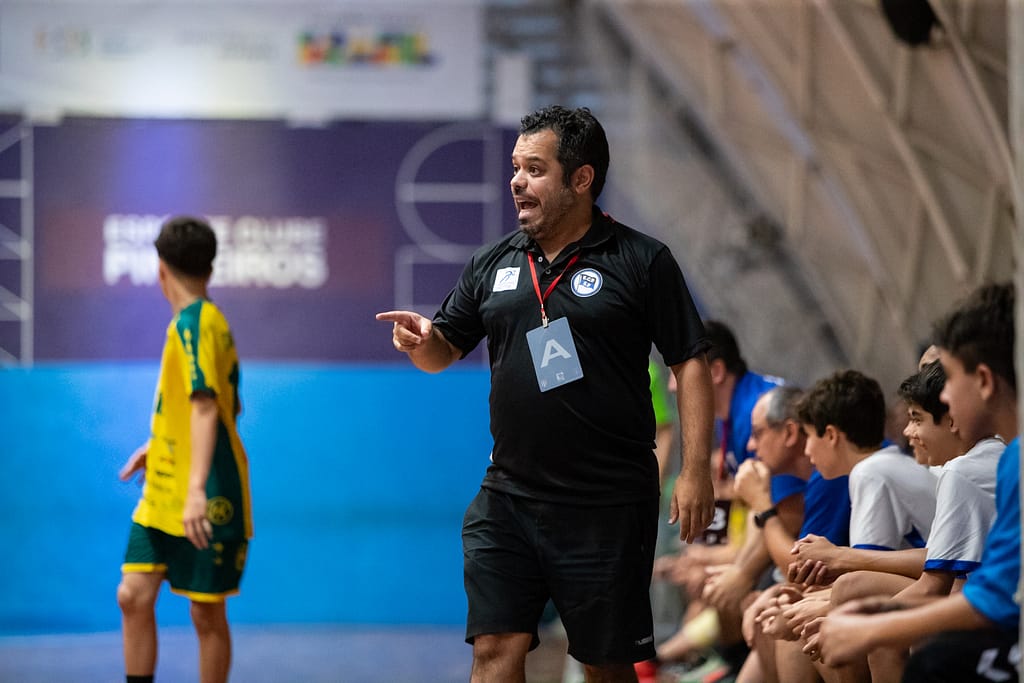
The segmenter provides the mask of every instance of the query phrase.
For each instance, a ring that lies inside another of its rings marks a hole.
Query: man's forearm
[[[450,366],[461,356],[461,352],[448,342],[437,328],[432,328],[430,336],[420,345],[408,353],[409,358],[417,368],[429,373],[438,373]]]
[[[750,579],[752,585],[770,565],[771,561],[762,531],[753,526],[748,519],[748,526],[744,543],[741,547],[734,563],[744,576]]]
[[[764,542],[768,552],[776,566],[780,568],[784,575],[793,557],[790,551],[796,539],[786,528],[781,517],[777,515],[766,521],[763,531]]]
[[[677,378],[677,403],[680,421],[682,448],[682,473],[700,476],[710,473],[711,438],[714,421],[714,401],[710,373],[705,357],[701,355],[672,368]]]

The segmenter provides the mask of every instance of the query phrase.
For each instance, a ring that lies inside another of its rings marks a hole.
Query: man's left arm
[[[677,399],[682,447],[682,461],[681,472],[674,486],[670,506],[669,523],[680,522],[680,539],[690,542],[699,536],[713,519],[714,501],[710,462],[711,444],[714,416],[714,405],[710,372],[704,353],[670,367],[678,384]]]

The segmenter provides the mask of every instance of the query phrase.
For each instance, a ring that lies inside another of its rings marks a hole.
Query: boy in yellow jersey
[[[199,642],[200,683],[225,683],[230,668],[231,640],[224,598],[237,593],[252,531],[247,457],[236,429],[239,372],[236,349],[225,317],[208,299],[207,289],[217,248],[216,235],[207,223],[191,216],[168,219],[154,243],[159,257],[159,284],[174,313],[164,345],[149,440],[131,456],[119,475],[125,481],[141,471],[146,476],[141,498],[135,510],[117,597],[123,616],[124,653],[127,683],[152,683],[157,659],[155,604],[161,583],[167,579],[173,591],[191,599],[191,614]]]

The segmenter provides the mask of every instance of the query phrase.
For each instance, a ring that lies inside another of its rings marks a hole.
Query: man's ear
[[[788,448],[794,447],[798,442],[802,429],[801,425],[793,420],[786,420],[783,425],[784,439],[784,445]]]
[[[835,425],[829,424],[825,427],[823,438],[828,442],[831,447],[835,448],[838,446],[842,433]]]
[[[958,425],[954,421],[951,415],[947,412],[942,418],[946,423],[951,433],[958,435],[959,431]]]
[[[974,371],[975,381],[981,398],[986,401],[992,397],[997,390],[997,378],[990,367],[987,364],[979,362]]]
[[[589,164],[584,164],[574,171],[570,180],[570,184],[573,191],[577,194],[590,193],[590,188],[593,183],[595,175],[594,168]]]
[[[726,366],[724,360],[720,359],[715,359],[708,362],[710,372],[713,384],[718,385],[723,383],[727,374]]]

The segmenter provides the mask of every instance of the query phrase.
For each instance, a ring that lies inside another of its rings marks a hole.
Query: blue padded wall
[[[461,516],[483,477],[491,444],[487,426],[487,368],[468,361],[439,375],[426,375],[406,365],[244,364],[240,430],[250,456],[256,531],[240,596],[228,603],[232,621],[241,623],[462,624],[465,618],[460,537]],[[116,473],[132,450],[146,438],[157,363],[89,363],[0,370],[0,534],[5,540],[0,570],[0,633],[110,630],[120,627],[115,592],[130,515],[139,494],[138,485],[119,482]],[[187,601],[168,593],[159,602],[161,624],[187,624]]]

